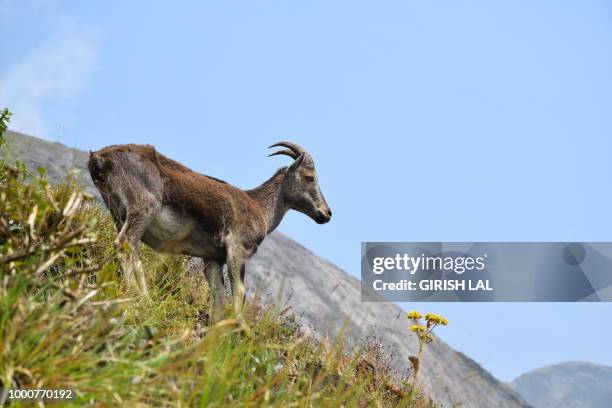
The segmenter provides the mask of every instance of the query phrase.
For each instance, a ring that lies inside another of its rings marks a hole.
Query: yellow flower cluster
[[[427,327],[424,326],[419,324],[414,324],[409,327],[409,330],[416,333],[420,333],[425,332],[427,331]]]
[[[448,319],[440,315],[439,315],[432,313],[427,313],[425,316],[425,320],[430,324],[437,324],[445,326],[448,325]]]
[[[422,318],[422,316],[418,311],[414,310],[407,313],[407,316],[409,319],[418,320],[421,318]]]

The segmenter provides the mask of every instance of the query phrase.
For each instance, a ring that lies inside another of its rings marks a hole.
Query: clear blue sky
[[[244,188],[257,185],[288,161],[283,157],[266,158],[266,146],[283,138],[299,142],[310,150],[318,167],[321,186],[334,213],[333,222],[321,227],[300,214],[289,215],[279,229],[355,275],[359,275],[360,241],[612,241],[612,73],[612,4],[604,1],[533,1],[261,2],[150,2],[0,1],[0,103],[15,110],[13,128],[84,149],[96,149],[112,143],[151,143],[164,153],[202,172],[217,176]],[[502,304],[422,305],[418,307],[448,314],[452,324],[440,333],[450,344],[467,353],[505,381],[538,366],[568,360],[585,360],[612,365],[612,304]]]

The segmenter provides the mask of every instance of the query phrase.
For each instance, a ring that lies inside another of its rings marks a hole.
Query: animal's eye
[[[314,181],[314,177],[310,175],[306,175],[305,178],[306,181],[308,182],[312,182]]]

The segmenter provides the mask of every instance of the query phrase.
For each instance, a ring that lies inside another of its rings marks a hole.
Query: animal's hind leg
[[[148,288],[144,276],[143,267],[139,257],[139,250],[138,243],[129,246],[127,252],[122,260],[122,270],[129,287],[141,290],[144,294],[148,296]]]
[[[160,202],[153,196],[145,188],[131,190],[126,207],[128,208],[124,223],[115,241],[114,245],[120,250],[127,242],[129,250],[123,269],[128,283],[134,287],[139,287],[148,296],[148,291],[142,265],[138,257],[139,253],[138,244],[151,222],[157,214],[160,208]]]

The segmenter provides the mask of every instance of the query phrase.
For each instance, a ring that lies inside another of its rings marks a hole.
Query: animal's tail
[[[95,152],[90,151],[90,154],[88,164],[88,169],[92,180],[96,183],[104,181],[105,168],[107,167],[107,162],[101,153],[97,151]]]

